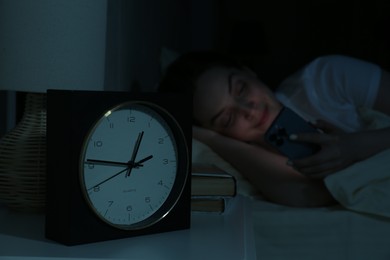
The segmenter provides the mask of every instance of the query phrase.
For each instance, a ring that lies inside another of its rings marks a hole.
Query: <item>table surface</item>
[[[256,259],[256,255],[252,219],[251,204],[249,199],[238,196],[231,201],[228,209],[224,214],[208,213],[191,213],[191,229],[108,241],[69,247],[47,239],[44,235],[44,215],[31,215],[12,212],[0,206],[0,260],[9,259],[62,259],[66,258],[79,259],[195,259]]]

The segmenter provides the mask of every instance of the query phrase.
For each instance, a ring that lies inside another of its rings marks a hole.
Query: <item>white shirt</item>
[[[378,92],[381,75],[381,68],[374,64],[346,56],[334,55],[317,58],[300,70],[283,81],[276,91],[276,97],[281,103],[290,108],[307,120],[312,121],[319,119],[323,119],[348,132],[363,130],[366,126],[359,113],[362,108],[372,108]]]

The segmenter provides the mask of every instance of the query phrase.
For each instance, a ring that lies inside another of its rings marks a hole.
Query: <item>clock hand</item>
[[[86,163],[90,163],[104,165],[122,166],[126,167],[133,166],[133,165],[129,163],[131,162],[126,163],[122,162],[110,161],[102,160],[88,159],[87,158]]]
[[[144,131],[140,132],[136,141],[133,151],[132,156],[129,162],[129,164],[130,164],[134,165],[135,159],[138,152],[139,147],[142,140],[142,139],[144,132],[142,132]],[[126,177],[129,177],[131,173],[131,171],[133,167],[131,165],[127,170]]]
[[[95,188],[108,181],[119,175],[129,169],[127,168],[123,170],[121,170],[121,171],[106,179],[102,181],[88,189],[88,191]]]
[[[150,155],[146,157],[135,163],[130,166],[129,163],[124,163],[109,161],[98,160],[88,159],[87,162],[92,162],[97,163],[117,165],[132,167],[138,168],[144,166],[140,163],[142,163],[153,158],[153,155]],[[96,187],[101,185],[119,175],[125,171],[129,169],[127,168],[123,170],[106,179],[102,181],[88,189],[89,190],[93,189]]]
[[[142,163],[146,161],[151,159],[152,157],[153,159],[153,155],[150,155],[148,156],[143,159],[139,160],[139,161],[134,163],[134,168],[137,168],[143,166]]]

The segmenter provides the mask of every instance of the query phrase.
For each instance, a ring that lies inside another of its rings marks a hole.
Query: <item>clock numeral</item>
[[[103,146],[103,142],[99,140],[100,141],[94,141],[93,145],[95,146],[93,147],[98,147],[99,148]]]
[[[127,116],[127,122],[130,123],[135,123],[135,119],[137,119],[133,116],[129,116],[128,118]]]
[[[132,206],[130,205],[126,207],[126,210],[130,212],[131,211],[133,210]]]
[[[166,165],[170,162],[169,161],[168,159],[163,159],[163,164]]]
[[[89,169],[94,169],[95,164],[91,163],[87,163],[88,170]]]
[[[108,201],[108,207],[111,207],[113,205],[114,201]]]
[[[158,185],[168,189],[170,188],[166,185],[165,184],[161,179],[158,183]]]
[[[145,197],[145,203],[150,203],[151,202],[151,198],[149,197]]]
[[[93,192],[99,192],[100,190],[100,186],[97,186],[93,187]]]
[[[160,145],[164,144],[164,138],[158,138],[158,144],[162,144]]]
[[[109,128],[112,129],[114,128],[114,123],[110,122],[112,123],[109,123]]]

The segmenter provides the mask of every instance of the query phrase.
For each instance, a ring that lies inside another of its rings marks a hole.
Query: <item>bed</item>
[[[193,139],[193,162],[210,163],[218,166],[234,175],[237,180],[237,193],[251,198],[257,259],[266,259],[371,259],[375,260],[390,259],[390,149],[369,158],[325,179],[326,184],[340,204],[336,206],[315,208],[296,208],[275,204],[265,200],[245,179],[241,174],[204,144]],[[390,125],[390,119],[373,111],[363,111],[366,119],[371,121],[374,128]]]

